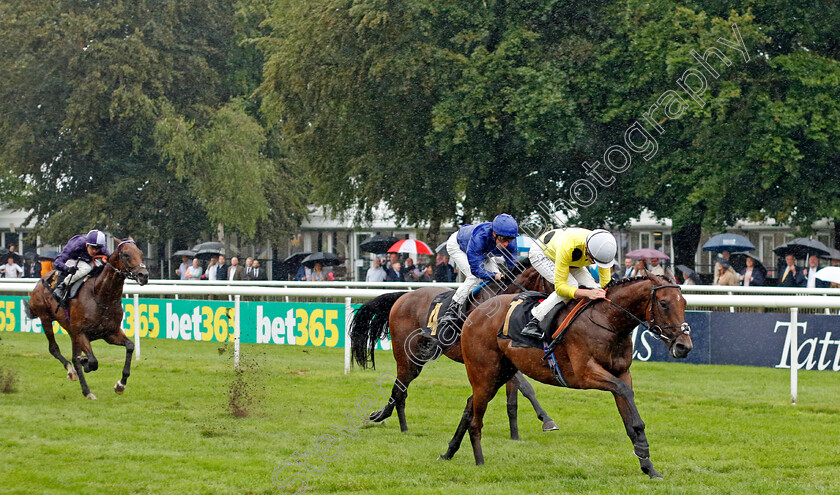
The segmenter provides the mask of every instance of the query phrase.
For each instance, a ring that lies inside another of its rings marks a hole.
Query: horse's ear
[[[664,278],[670,282],[670,283],[679,285],[679,284],[673,272],[669,269],[668,268],[665,272]]]
[[[114,237],[114,240],[115,244],[119,245],[122,241],[122,240],[116,237]]]

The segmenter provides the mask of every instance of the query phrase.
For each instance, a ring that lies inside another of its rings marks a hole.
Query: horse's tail
[[[32,313],[29,301],[29,299],[23,299],[21,300],[24,311],[26,315],[29,319],[33,319],[34,317],[33,313]]]
[[[394,292],[381,295],[366,303],[357,310],[350,324],[351,354],[358,365],[363,368],[367,368],[368,361],[375,370],[374,350],[378,341],[388,335],[388,328],[389,316],[391,309],[396,302],[405,292]]]

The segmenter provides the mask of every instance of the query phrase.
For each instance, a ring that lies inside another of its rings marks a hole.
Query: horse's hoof
[[[443,455],[438,455],[440,456],[436,459],[439,460],[451,460],[451,457],[446,456],[446,454],[441,454]]]
[[[543,428],[542,428],[544,432],[559,430],[559,428],[555,422],[553,421],[548,421],[543,424]]]
[[[125,385],[120,382],[122,381],[119,381],[115,384],[114,389],[115,393],[122,395],[126,387]]]
[[[77,381],[78,377],[76,372],[73,368],[69,363],[66,367],[67,371],[67,376],[68,380],[73,381]]]
[[[94,394],[90,393],[89,392],[86,396],[87,399],[93,400],[97,400],[96,396]]]

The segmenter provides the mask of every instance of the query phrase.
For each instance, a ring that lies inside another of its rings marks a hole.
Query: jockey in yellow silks
[[[543,338],[538,325],[558,303],[566,303],[572,299],[586,297],[593,299],[605,298],[606,292],[602,289],[610,280],[610,267],[613,263],[617,250],[617,244],[612,234],[602,229],[591,230],[579,228],[550,230],[541,236],[529,252],[529,258],[533,267],[545,278],[555,285],[555,290],[541,303],[532,309],[532,318],[522,331],[523,335],[538,338]],[[586,267],[593,263],[597,264],[600,284],[596,282]]]

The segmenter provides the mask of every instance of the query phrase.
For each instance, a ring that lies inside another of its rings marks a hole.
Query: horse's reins
[[[120,270],[116,265],[111,265],[118,274],[122,275],[127,278],[132,280],[136,280],[136,275],[133,271],[140,268],[146,268],[145,264],[141,262],[140,264],[134,266],[126,267],[126,270]],[[121,246],[127,243],[136,244],[135,240],[129,239],[121,242],[116,246],[115,252],[118,253]]]
[[[665,284],[651,287],[651,293],[648,306],[646,309],[646,315],[647,321],[643,321],[625,308],[614,302],[608,298],[604,298],[608,303],[621,310],[628,315],[657,338],[669,344],[676,339],[665,336],[662,330],[677,328],[682,329],[682,333],[686,335],[690,335],[690,327],[686,321],[679,325],[671,325],[661,326],[655,323],[656,316],[654,306],[655,296],[655,292],[660,289],[667,288],[681,288],[676,284]],[[590,315],[590,320],[596,325],[613,332],[617,333],[614,329],[601,325],[594,321]]]

